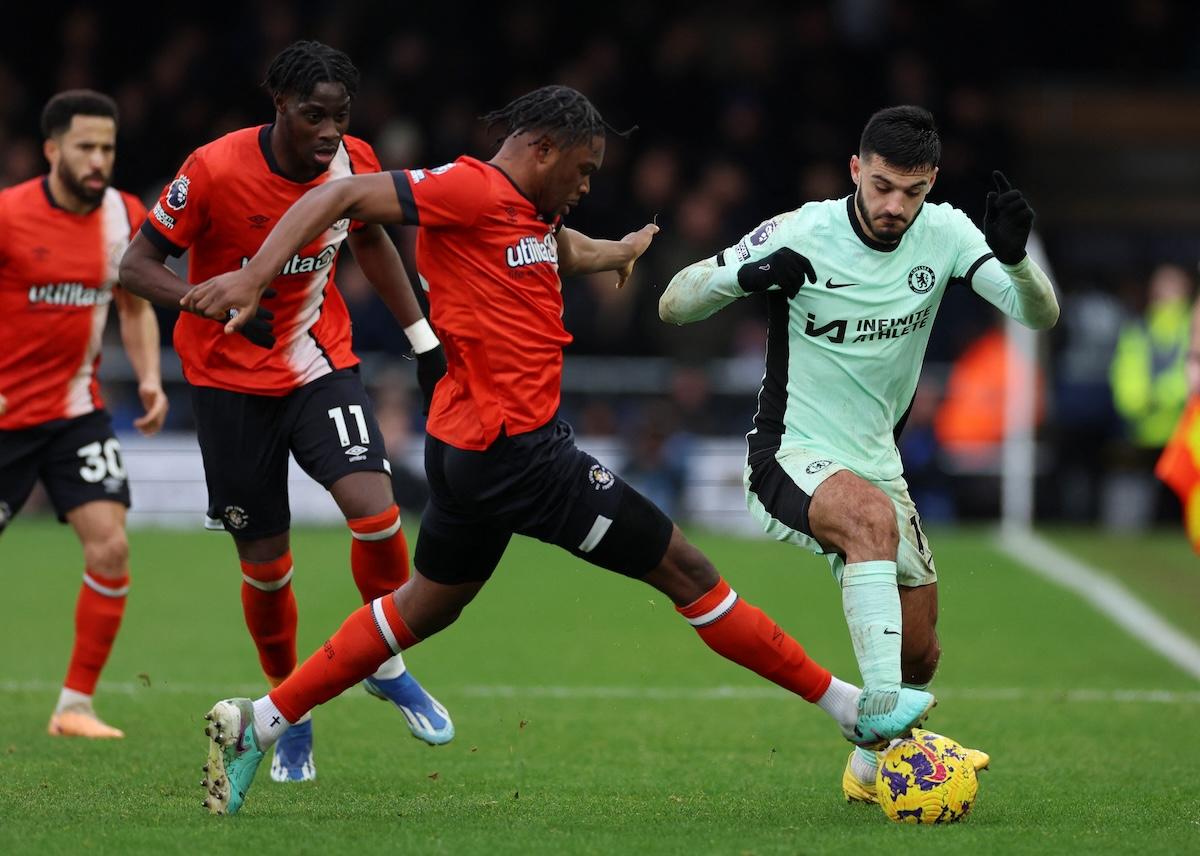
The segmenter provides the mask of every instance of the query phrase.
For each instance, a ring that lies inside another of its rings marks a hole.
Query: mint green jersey
[[[696,321],[744,294],[737,283],[736,272],[742,265],[755,262],[786,246],[810,260],[818,282],[805,284],[791,300],[774,286],[767,294],[770,317],[765,373],[749,444],[750,452],[800,447],[836,460],[868,480],[888,480],[903,474],[895,439],[914,397],[932,325],[946,289],[969,285],[1008,314],[1019,315],[1006,271],[993,257],[980,230],[962,212],[947,204],[925,203],[901,240],[893,246],[877,242],[864,233],[853,209],[853,197],[811,203],[767,221],[705,265],[709,275],[695,282],[705,293],[691,295],[674,320]]]

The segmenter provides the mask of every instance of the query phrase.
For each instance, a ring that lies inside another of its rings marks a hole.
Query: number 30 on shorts
[[[77,450],[77,456],[84,459],[84,464],[80,469],[80,475],[87,483],[97,483],[110,476],[117,479],[125,479],[126,475],[120,455],[120,445],[116,438],[111,437],[102,442],[98,441],[85,445]]]
[[[335,426],[341,446],[345,447],[350,445],[350,439],[347,420],[342,407],[335,407],[328,410],[328,414]],[[362,405],[352,404],[344,408],[354,418],[359,435],[358,442],[364,445],[370,444],[370,440]]]

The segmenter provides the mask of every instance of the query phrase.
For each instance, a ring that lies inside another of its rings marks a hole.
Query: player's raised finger
[[[1012,189],[1012,185],[1004,174],[998,170],[994,170],[992,174],[993,183],[998,192],[1003,193]]]

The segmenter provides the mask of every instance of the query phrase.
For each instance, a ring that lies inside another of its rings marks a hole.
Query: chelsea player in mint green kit
[[[770,304],[766,368],[748,448],[745,482],[749,509],[769,535],[826,556],[841,587],[844,613],[864,683],[862,707],[889,710],[903,687],[925,690],[941,656],[936,632],[937,576],[931,551],[908,491],[895,441],[913,399],[933,321],[946,288],[967,286],[1011,317],[1036,330],[1051,328],[1060,312],[1051,282],[1024,251],[1035,213],[1000,172],[992,173],[996,189],[987,195],[984,231],[947,203],[925,203],[937,176],[941,145],[932,115],[921,107],[901,106],[878,111],[867,123],[849,169],[856,191],[844,199],[810,203],[767,221],[731,247],[676,274],[659,301],[662,320],[679,325],[702,320],[737,299],[762,292]],[[842,780],[848,801],[875,802],[876,752],[853,749]],[[988,755],[968,749],[975,767],[987,767]]]

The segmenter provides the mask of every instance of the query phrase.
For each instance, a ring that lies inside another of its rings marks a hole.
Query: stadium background
[[[1121,323],[1140,316],[1154,265],[1179,262],[1191,276],[1200,257],[1200,165],[1190,151],[1200,124],[1200,43],[1192,4],[1137,0],[1109,3],[1079,40],[1077,14],[1066,5],[971,0],[952,7],[901,0],[845,0],[749,7],[614,2],[583,19],[526,2],[448,11],[432,4],[344,3],[218,3],[195,7],[53,3],[7,8],[0,71],[0,186],[43,171],[36,115],[49,94],[66,87],[91,86],[114,94],[122,110],[115,184],[151,200],[191,149],[235,128],[271,120],[271,104],[259,85],[271,56],[295,38],[316,37],[347,50],[363,74],[350,131],[374,143],[385,167],[441,164],[464,152],[488,157],[496,140],[475,118],[523,91],[555,80],[588,93],[614,127],[638,127],[628,140],[611,137],[605,167],[571,225],[598,236],[619,236],[655,216],[663,230],[629,288],[617,293],[603,276],[565,284],[566,322],[573,335],[563,412],[642,488],[683,516],[699,501],[688,482],[723,479],[729,471],[693,473],[699,437],[737,437],[749,427],[764,341],[762,301],[743,301],[702,325],[676,330],[657,320],[656,298],[675,270],[730,243],[772,214],[849,190],[846,162],[866,116],[883,105],[918,102],[935,112],[946,149],[933,199],[951,202],[979,221],[991,169],[1002,168],[1032,197],[1048,262],[1062,294],[1063,322],[1040,346],[1045,402],[1037,455],[1038,516],[1137,527],[1149,519],[1172,520],[1178,509],[1146,480],[1147,457],[1128,445],[1108,387],[1109,364]],[[959,449],[935,425],[952,365],[994,323],[993,309],[970,293],[951,289],[934,329],[926,374],[903,444],[910,482],[929,521],[996,515],[999,458],[994,444]],[[398,360],[407,343],[348,258],[338,278],[354,314],[356,350],[364,357],[397,460],[417,460],[421,428],[408,367]],[[102,378],[119,429],[128,431],[137,409],[135,391],[112,323]],[[191,431],[190,411],[169,341],[173,313],[161,312],[172,432]],[[421,505],[419,465],[401,492],[411,507]],[[411,261],[412,234],[395,234]],[[178,436],[151,448],[180,448]]]
[[[655,498],[694,518],[700,505],[746,524],[738,467],[762,365],[762,309],[750,299],[695,328],[671,329],[656,319],[656,297],[676,268],[730,243],[776,212],[849,190],[846,161],[871,110],[901,101],[926,104],[941,124],[946,153],[934,195],[980,218],[990,169],[1002,168],[1030,195],[1064,309],[1058,329],[1037,339],[1046,401],[1036,449],[1038,535],[962,524],[997,514],[997,449],[955,455],[932,426],[955,363],[995,320],[981,299],[952,291],[938,316],[924,382],[903,450],[944,576],[936,728],[994,753],[978,807],[969,822],[941,832],[940,846],[983,854],[1194,851],[1200,812],[1186,730],[1200,705],[1200,579],[1173,507],[1150,508],[1146,459],[1126,442],[1107,380],[1119,327],[1142,313],[1152,268],[1167,260],[1194,274],[1200,253],[1200,38],[1193,4],[1120,0],[1084,12],[1074,4],[965,0],[954,5],[878,0],[780,4],[658,4],[618,1],[585,9],[516,2],[490,7],[386,3],[4,4],[0,41],[0,186],[43,171],[36,117],[47,97],[65,87],[92,86],[115,94],[123,111],[115,184],[151,199],[191,149],[230,129],[271,120],[270,100],[258,86],[270,57],[295,38],[320,38],[348,51],[364,75],[350,130],[374,144],[386,166],[437,165],[465,152],[487,156],[492,141],[474,118],[524,90],[555,80],[582,88],[616,127],[640,126],[627,142],[614,138],[591,196],[570,220],[582,230],[615,237],[656,215],[664,230],[623,293],[602,280],[567,282],[567,415]],[[842,805],[838,783],[846,746],[822,718],[696,644],[661,601],[541,544],[517,538],[495,579],[453,630],[411,653],[414,669],[454,712],[459,738],[436,751],[408,739],[391,711],[353,690],[322,708],[318,783],[298,790],[261,785],[237,823],[216,824],[198,808],[199,714],[221,695],[263,689],[239,606],[229,539],[197,530],[203,488],[186,395],[169,342],[170,313],[161,313],[172,412],[167,436],[143,442],[129,429],[137,404],[113,322],[101,374],[134,474],[135,523],[179,523],[183,530],[131,532],[135,590],[101,688],[100,710],[132,735],[120,747],[42,738],[68,648],[79,561],[77,542],[46,514],[24,513],[0,538],[1,650],[0,852],[15,853],[258,851],[473,853],[858,853],[895,849],[901,834],[871,810]],[[761,604],[839,675],[856,675],[837,596],[819,559],[782,545],[715,534],[691,523],[687,530],[748,599]],[[346,258],[339,281],[355,309],[356,337],[394,453],[416,474],[422,425],[401,337]],[[355,603],[342,525],[295,529],[301,651],[312,651]],[[1105,530],[1139,524],[1156,512],[1168,527],[1138,536]],[[319,488],[303,497],[317,520],[332,507]],[[404,483],[409,506],[420,505],[420,483]]]

